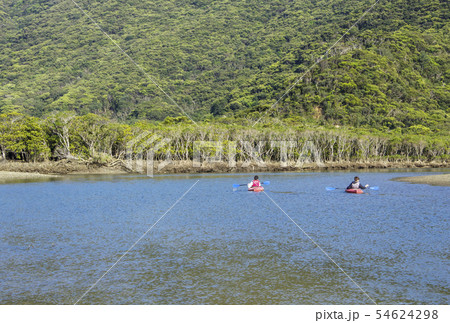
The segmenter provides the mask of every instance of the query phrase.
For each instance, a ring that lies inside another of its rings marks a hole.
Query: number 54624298
[[[398,319],[402,320],[407,319],[414,319],[418,320],[423,319],[438,319],[438,310],[412,310],[408,311],[402,310],[376,310],[376,319],[391,319],[395,320]]]

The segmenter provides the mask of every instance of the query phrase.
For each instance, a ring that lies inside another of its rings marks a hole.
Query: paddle
[[[236,188],[242,186],[246,186],[249,184],[233,184],[233,187]],[[269,185],[270,183],[270,181],[264,181],[266,182],[261,182],[261,184],[265,185]]]
[[[326,190],[329,191],[335,190],[338,189],[342,189],[342,188],[326,187]],[[369,189],[374,190],[379,190],[379,187],[378,186],[374,186],[372,187],[368,187]]]

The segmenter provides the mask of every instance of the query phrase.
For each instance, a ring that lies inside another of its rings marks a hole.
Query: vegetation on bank
[[[214,158],[220,153],[223,161],[238,161],[256,160],[290,162],[309,160],[313,162],[390,161],[448,161],[450,156],[450,136],[426,133],[419,127],[413,130],[408,129],[403,132],[384,132],[359,128],[324,126],[307,124],[302,118],[272,119],[270,123],[260,123],[253,127],[251,122],[246,119],[226,118],[202,122],[196,125],[185,117],[167,118],[162,122],[139,121],[132,124],[119,123],[94,114],[78,116],[70,112],[60,112],[41,119],[17,113],[0,114],[0,156],[7,160],[39,161],[51,159],[55,160],[67,158],[105,162],[116,159],[139,158],[149,158],[149,152],[155,160],[188,160]]]

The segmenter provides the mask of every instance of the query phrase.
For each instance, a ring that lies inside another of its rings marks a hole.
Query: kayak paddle
[[[249,184],[233,184],[233,187],[236,188],[242,186],[246,186]],[[264,181],[266,182],[261,182],[261,184],[265,185],[269,185],[270,183],[270,181]]]

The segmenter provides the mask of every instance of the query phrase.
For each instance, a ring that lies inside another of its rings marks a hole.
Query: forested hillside
[[[297,118],[303,122],[336,125],[362,126],[381,130],[424,134],[448,130],[448,117],[450,102],[450,43],[449,2],[444,0],[382,0],[331,50],[324,54],[375,1],[371,0],[341,0],[331,1],[309,0],[218,0],[126,0],[75,0],[127,54],[128,53],[190,116],[197,120],[223,117],[257,119],[262,116],[273,118]],[[0,113],[18,112],[43,118],[55,111],[71,110],[82,116],[90,112],[127,123],[141,119],[162,120],[168,116],[180,116],[181,112],[98,28],[71,0],[0,0]],[[315,62],[319,62],[278,105],[272,106],[285,92]]]

